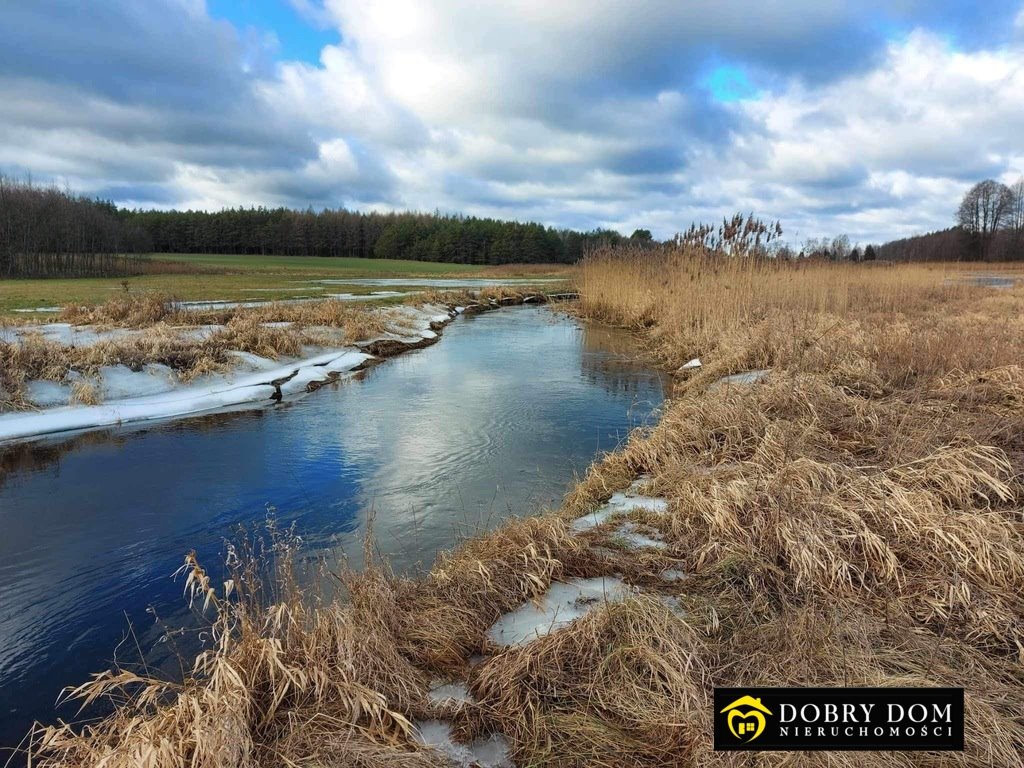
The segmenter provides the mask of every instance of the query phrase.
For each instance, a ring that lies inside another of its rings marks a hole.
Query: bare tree
[[[1014,233],[1018,237],[1024,235],[1024,176],[1014,184],[1010,188],[1013,195],[1013,200],[1009,216],[1007,225]]]
[[[831,258],[836,261],[845,261],[849,259],[851,254],[851,249],[849,236],[845,234],[841,234],[833,238],[831,245]]]
[[[991,243],[997,230],[1007,222],[1014,205],[1014,193],[1006,185],[990,179],[975,184],[965,195],[958,210],[957,219],[962,229],[975,238],[980,257],[985,258],[988,254]]]

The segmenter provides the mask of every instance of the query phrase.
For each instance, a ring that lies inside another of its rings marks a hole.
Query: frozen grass
[[[210,312],[179,311],[170,297],[153,294],[124,294],[97,306],[64,308],[62,320],[97,330],[91,343],[65,344],[40,334],[26,333],[13,340],[0,341],[0,412],[30,408],[27,386],[32,381],[63,383],[76,388],[76,402],[91,403],[99,402],[101,370],[123,365],[135,371],[153,363],[171,368],[180,382],[188,382],[204,374],[229,372],[237,362],[235,352],[247,353],[272,360],[301,357],[305,346],[341,347],[385,334],[390,327],[411,328],[409,318],[388,308],[355,307],[340,301],[325,300],[306,304],[275,304],[249,309],[240,308]],[[103,333],[101,329],[115,329],[114,333]],[[90,386],[96,392],[88,396]]]
[[[1019,288],[997,291],[945,283],[943,268],[757,264],[676,252],[678,274],[637,263],[641,254],[604,254],[582,268],[583,312],[638,329],[669,371],[700,355],[703,367],[681,372],[661,421],[594,465],[554,514],[515,520],[442,556],[426,578],[398,580],[379,567],[341,575],[348,598],[328,602],[300,592],[284,568],[271,591],[255,594],[252,578],[233,576],[231,598],[189,559],[196,601],[209,600],[217,641],[183,684],[163,684],[116,671],[83,686],[80,696],[114,695],[122,705],[99,724],[37,732],[34,765],[412,766],[444,764],[444,756],[421,745],[410,723],[436,721],[455,744],[478,744],[501,733],[519,766],[792,766],[1021,766],[1024,743],[1024,540],[1021,497],[1024,462],[1024,296]],[[712,687],[762,685],[966,687],[966,748],[963,753],[763,753],[747,756],[712,752]],[[489,628],[504,615],[546,595],[553,584],[617,575],[641,594],[604,604],[530,643],[505,647],[486,637]],[[640,478],[632,491],[666,503],[573,529],[572,522],[597,510]],[[666,542],[667,550],[616,547],[616,527],[626,520]],[[473,701],[432,702],[429,680],[465,680]],[[754,386],[711,387],[722,376],[769,367],[773,373]]]

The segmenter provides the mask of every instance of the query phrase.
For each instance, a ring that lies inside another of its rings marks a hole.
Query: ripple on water
[[[661,402],[661,377],[624,357],[629,337],[602,329],[585,329],[546,308],[524,307],[459,319],[447,328],[440,343],[387,361],[365,372],[359,380],[329,386],[295,402],[256,411],[214,414],[186,421],[113,430],[4,449],[0,487],[0,581],[4,589],[0,615],[0,745],[17,743],[33,718],[54,719],[53,702],[60,689],[106,667],[131,624],[135,636],[119,648],[119,657],[132,662],[136,638],[152,665],[175,672],[173,648],[159,641],[164,631],[145,610],[150,604],[170,627],[188,621],[180,583],[170,579],[185,553],[193,547],[218,579],[224,539],[240,524],[259,528],[270,503],[284,525],[294,521],[313,555],[359,563],[368,518],[373,514],[377,548],[400,572],[415,573],[460,536],[557,502],[600,451],[612,449]]]

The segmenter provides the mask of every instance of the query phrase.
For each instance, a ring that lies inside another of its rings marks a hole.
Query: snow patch
[[[573,579],[566,582],[555,582],[538,601],[525,603],[513,611],[502,616],[487,630],[487,637],[496,644],[505,646],[524,645],[538,638],[560,629],[605,603],[622,601],[631,594],[631,589],[619,579],[610,577],[598,577],[589,579]]]
[[[417,733],[419,742],[442,753],[454,765],[466,768],[514,768],[507,742],[501,734],[493,734],[487,739],[477,739],[468,744],[462,744],[454,741],[450,724],[436,720],[429,720],[417,724]]]
[[[760,369],[740,373],[723,377],[719,379],[711,385],[712,389],[722,386],[737,385],[751,385],[756,383],[763,379],[771,371],[768,369]]]
[[[633,482],[625,491],[614,493],[608,502],[589,513],[573,521],[570,528],[577,533],[592,529],[615,517],[625,515],[635,510],[642,510],[657,514],[663,514],[668,509],[668,502],[665,498],[644,496],[639,494],[639,488],[650,479],[641,478]]]
[[[469,692],[466,682],[448,683],[440,681],[432,685],[428,692],[428,699],[433,703],[441,703],[449,701],[468,703],[473,703],[474,699]]]

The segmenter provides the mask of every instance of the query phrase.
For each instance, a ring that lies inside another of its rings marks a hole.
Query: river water
[[[135,428],[108,430],[0,450],[0,747],[16,746],[33,720],[74,716],[73,707],[53,708],[59,690],[109,666],[111,659],[170,666],[166,629],[190,624],[182,596],[183,582],[170,577],[191,548],[214,574],[239,523],[259,529],[272,505],[280,525],[294,524],[310,552],[358,564],[369,515],[380,551],[399,572],[417,573],[461,537],[494,526],[509,515],[525,515],[556,504],[599,452],[614,449],[634,427],[651,422],[662,399],[663,378],[637,361],[632,338],[618,330],[584,325],[544,307],[517,307],[454,320],[436,345],[393,358],[347,381],[280,405]]]

